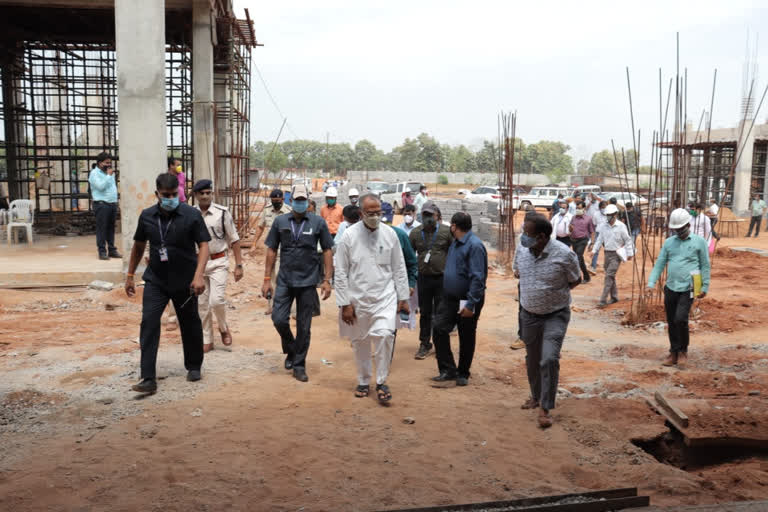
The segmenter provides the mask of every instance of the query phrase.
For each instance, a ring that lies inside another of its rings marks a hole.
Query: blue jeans
[[[636,239],[640,232],[640,230],[639,228],[635,228],[634,230],[633,228],[631,234],[633,242],[633,246],[636,246]]]

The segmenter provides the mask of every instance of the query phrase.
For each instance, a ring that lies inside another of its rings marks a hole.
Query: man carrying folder
[[[662,364],[666,366],[675,366],[682,367],[686,364],[689,341],[689,314],[694,298],[699,299],[706,297],[710,282],[710,266],[707,242],[702,237],[690,233],[691,214],[683,209],[676,209],[670,214],[669,227],[674,234],[666,240],[651,273],[648,283],[649,294],[655,286],[665,267],[669,267],[664,292],[664,302],[667,319],[670,344],[670,353]]]

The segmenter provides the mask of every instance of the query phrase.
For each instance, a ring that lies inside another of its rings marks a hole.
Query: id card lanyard
[[[298,242],[299,239],[303,231],[304,227],[306,223],[306,219],[305,218],[299,226],[298,233],[295,229],[296,224],[294,220],[295,219],[291,219],[291,226],[293,238],[294,242]]]
[[[427,247],[427,252],[424,259],[424,263],[429,263],[431,256],[431,248],[435,243],[439,228],[439,226],[435,226],[435,231],[432,237],[431,241]],[[424,230],[422,228],[421,235],[422,238],[425,244],[426,243],[426,239],[424,234]]]
[[[173,221],[173,217],[170,218],[169,222],[166,227],[164,232],[162,228],[161,222],[159,216],[157,220],[158,224],[158,227],[161,244],[159,250],[160,262],[169,262],[167,247],[166,249],[165,240],[167,235],[170,227]]]

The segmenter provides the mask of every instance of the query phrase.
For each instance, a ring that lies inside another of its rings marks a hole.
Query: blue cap
[[[212,181],[209,179],[201,179],[196,182],[193,187],[193,192],[199,192],[203,190],[210,189],[212,189]]]

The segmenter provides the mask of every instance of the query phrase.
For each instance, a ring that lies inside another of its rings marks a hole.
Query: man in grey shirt
[[[520,279],[520,313],[521,333],[526,349],[526,364],[531,396],[523,405],[523,409],[539,409],[538,423],[541,428],[548,428],[553,424],[549,411],[554,408],[559,378],[559,356],[570,318],[571,289],[581,283],[580,270],[576,255],[567,246],[551,239],[552,225],[544,216],[538,214],[530,217],[526,216],[519,249],[516,253],[513,268],[515,276]]]

